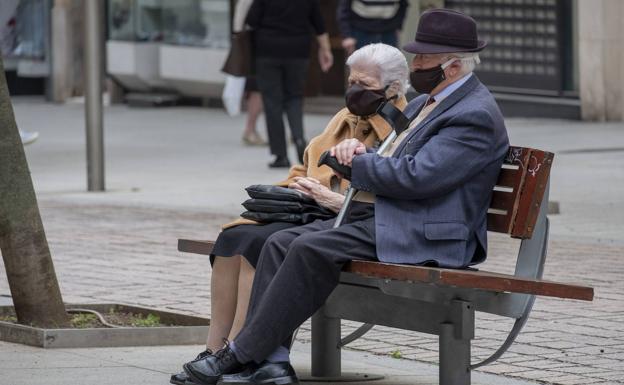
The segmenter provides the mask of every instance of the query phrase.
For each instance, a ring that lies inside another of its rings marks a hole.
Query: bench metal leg
[[[339,377],[341,373],[341,356],[339,344],[340,342],[340,319],[326,317],[322,307],[312,318],[312,358],[311,375],[317,377]]]
[[[301,381],[325,382],[333,383],[342,382],[357,382],[377,380],[385,378],[381,375],[373,375],[362,373],[342,373],[341,368],[341,351],[340,347],[341,341],[341,330],[340,319],[327,317],[322,306],[312,317],[312,351],[311,376],[304,375],[299,377]]]
[[[444,323],[440,325],[439,348],[439,385],[470,385],[471,379],[470,368],[470,339],[456,339],[454,323]]]
[[[475,314],[474,308],[470,302],[457,300],[453,301],[449,321],[440,324],[439,333],[439,385],[470,385],[471,379],[470,367],[471,351],[471,341],[474,337]]]

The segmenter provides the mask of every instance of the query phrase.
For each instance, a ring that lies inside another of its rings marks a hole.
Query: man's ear
[[[449,76],[450,74],[452,78],[456,77],[460,72],[461,74],[462,64],[461,60],[456,60],[447,67],[447,68],[449,71]]]

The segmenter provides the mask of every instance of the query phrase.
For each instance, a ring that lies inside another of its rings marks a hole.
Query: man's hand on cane
[[[366,153],[366,148],[363,143],[356,139],[345,139],[337,145],[332,147],[330,150],[330,155],[335,156],[338,162],[343,165],[351,167],[353,158],[356,155],[362,154]]]

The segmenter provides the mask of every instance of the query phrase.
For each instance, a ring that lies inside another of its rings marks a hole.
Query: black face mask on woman
[[[410,71],[410,81],[413,88],[419,93],[430,94],[433,89],[446,79],[444,72],[444,69],[457,60],[457,58],[453,58],[433,68]]]
[[[358,84],[354,84],[346,90],[345,98],[346,106],[351,113],[360,116],[367,116],[375,114],[381,105],[388,100],[385,93],[386,87],[383,89],[367,89]]]

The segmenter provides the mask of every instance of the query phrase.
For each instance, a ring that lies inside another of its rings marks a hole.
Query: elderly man
[[[486,254],[486,215],[491,193],[508,147],[508,140],[502,116],[492,96],[471,71],[479,61],[477,53],[487,45],[478,39],[474,19],[444,8],[426,12],[421,16],[415,40],[403,48],[414,55],[411,79],[416,90],[425,93],[407,105],[413,120],[410,127],[399,136],[384,154],[376,155],[357,140],[347,139],[331,149],[340,163],[352,166],[352,185],[361,191],[346,224],[332,230],[333,221],[322,221],[276,233],[268,239],[262,250],[246,323],[235,340],[217,354],[188,363],[183,368],[198,384],[288,384],[298,382],[289,361],[287,347],[294,329],[314,313],[324,302],[338,283],[340,271],[344,263],[356,259],[376,260],[393,263],[423,264],[459,268],[484,261]]]

